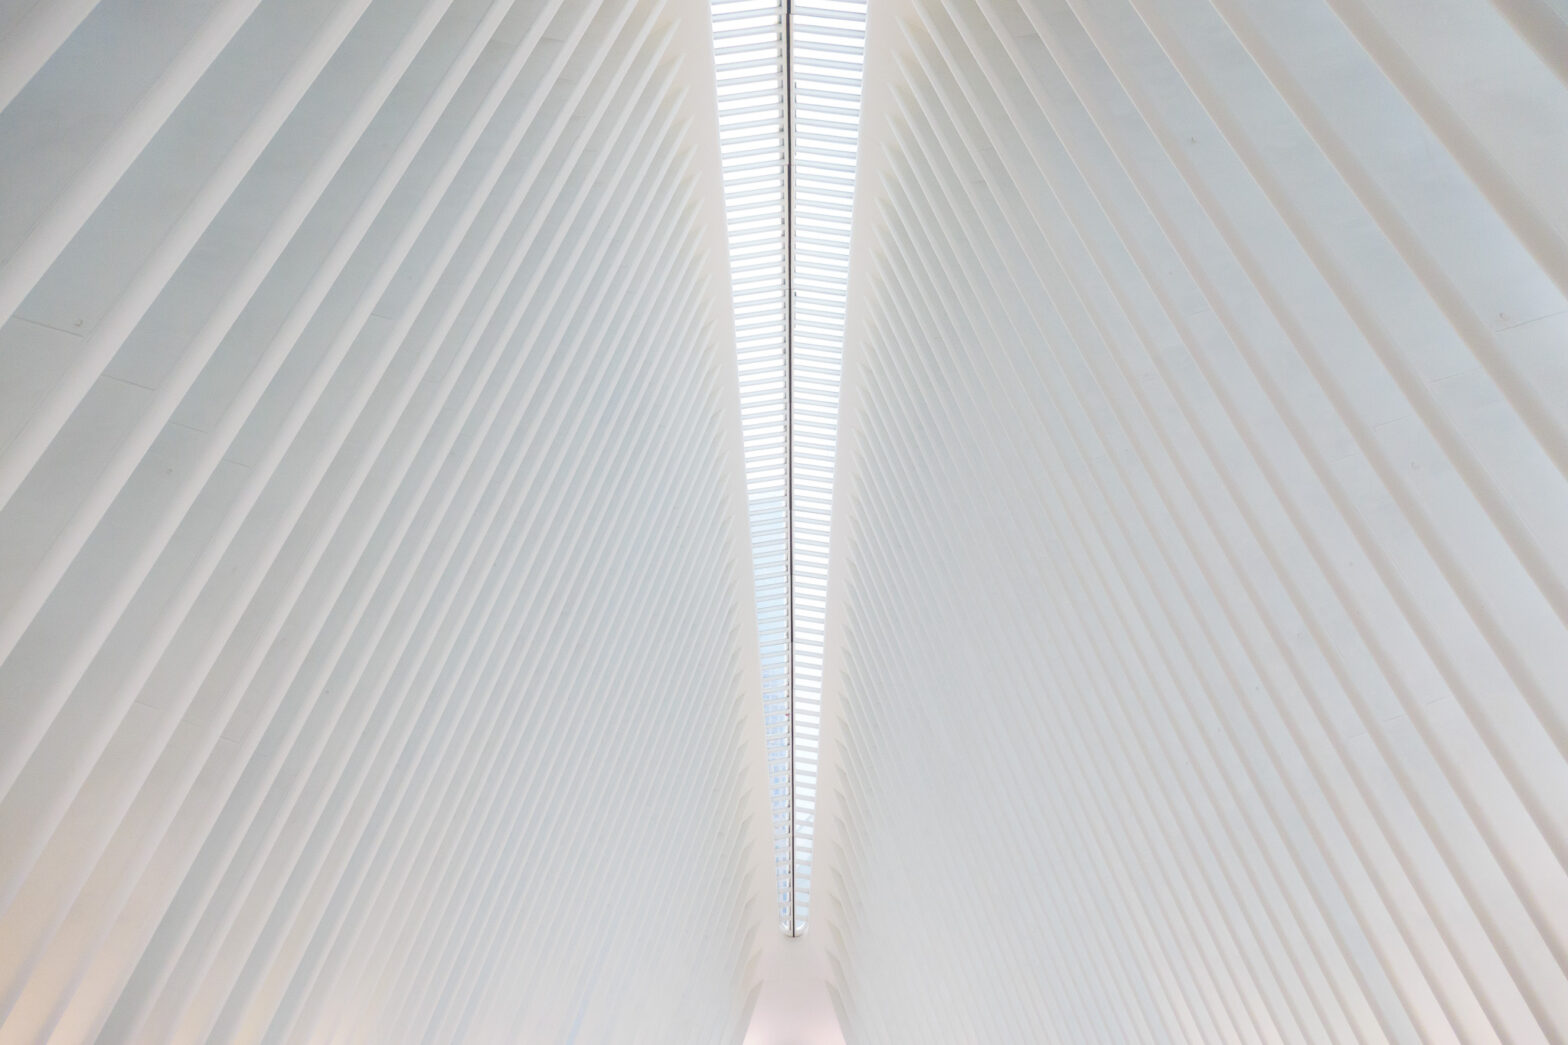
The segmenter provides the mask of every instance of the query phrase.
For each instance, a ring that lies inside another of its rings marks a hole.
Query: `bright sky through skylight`
[[[783,5],[779,0],[714,0],[713,12],[721,152],[730,244],[743,434],[753,549],[770,793],[780,924],[788,932],[792,915],[792,780],[790,710],[790,594],[788,560],[788,422],[786,157],[787,153]]]
[[[795,931],[803,931],[808,918],[814,838],[829,537],[848,270],[849,238],[859,122],[866,8],[863,0],[799,0],[792,4],[791,58],[794,89],[793,244],[790,440],[793,643],[793,823]]]
[[[865,0],[713,0],[721,150],[730,240],[743,429],[752,532],[780,922],[786,933],[804,932],[808,914],[814,836],[828,550],[854,173],[860,109]],[[793,96],[786,96],[785,61],[792,61]]]

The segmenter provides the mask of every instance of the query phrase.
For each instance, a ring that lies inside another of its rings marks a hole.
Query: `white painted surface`
[[[1290,0],[890,0],[871,9],[834,534],[813,939],[827,955],[851,1042],[1564,1041],[1568,1029],[1568,313],[1562,151],[1568,142],[1561,5]]]
[[[770,890],[759,705],[707,10],[698,0],[108,1],[40,4],[8,16],[0,101],[0,486],[0,1041],[557,1041],[734,1039],[741,1031]]]
[[[0,11],[0,1041],[736,1041],[749,1019],[810,1041],[837,1007],[849,1042],[1547,1042],[1568,1039],[1568,275],[1561,172],[1568,143],[1564,18],[1555,1],[889,0],[872,4],[829,598],[813,921],[803,942],[778,937],[707,6],[699,0],[266,0],[59,0]]]
[[[764,944],[758,967],[760,983],[742,1045],[844,1045],[845,1040],[830,989],[823,952],[809,944],[810,937],[790,938],[781,936]]]
[[[768,979],[763,984],[742,1045],[844,1045],[844,1040],[824,980]]]

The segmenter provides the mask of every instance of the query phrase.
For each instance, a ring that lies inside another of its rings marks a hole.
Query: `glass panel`
[[[716,0],[712,3],[721,150],[730,244],[744,441],[763,675],[763,697],[781,929],[793,936],[807,927],[813,839],[829,535],[851,214],[860,112],[865,0]],[[785,97],[787,64],[794,93]]]
[[[791,459],[793,671],[793,760],[794,932],[803,932],[808,922],[816,792],[828,549],[849,254],[848,250],[860,113],[866,6],[864,0],[808,0],[792,3],[790,52],[794,90],[794,150],[793,293],[791,344]]]
[[[742,415],[761,658],[765,729],[780,925],[788,933],[792,909],[792,798],[788,539],[787,438],[788,417],[786,127],[784,14],[781,0],[714,0],[712,7],[718,92],[720,143],[730,244]]]

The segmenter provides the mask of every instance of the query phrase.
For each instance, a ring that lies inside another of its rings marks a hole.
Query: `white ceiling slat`
[[[49,179],[63,191],[30,240],[7,239],[0,269],[17,291],[0,338],[0,448],[0,538],[10,550],[0,577],[0,823],[0,1040],[507,1040],[644,1033],[697,1041],[736,1033],[751,985],[764,837],[756,826],[760,718],[746,608],[744,491],[721,229],[712,220],[719,179],[706,4],[618,0],[586,5],[511,0],[314,5],[268,0],[248,22],[236,4],[164,4],[170,46],[116,50],[143,6],[103,0],[61,32],[0,120],[0,141],[41,141],[52,105],[92,110],[48,149],[0,148],[8,186]],[[122,81],[146,97],[94,98]],[[104,55],[120,78],[87,72]],[[226,140],[207,125],[227,110]]]
[[[1558,1042],[1568,1027],[1568,360],[1567,23],[1539,0],[884,0],[803,0],[23,0],[0,16],[0,1041],[709,1041],[809,1035],[831,1042]]]
[[[815,920],[834,927],[824,947],[850,1040],[1553,1041],[1568,1031],[1567,827],[1552,797],[1568,786],[1559,679],[1565,677],[1562,533],[1568,518],[1561,355],[1565,310],[1545,174],[1564,142],[1566,90],[1521,10],[1456,0],[1437,11],[1411,4],[1030,0],[908,0],[872,13],[829,596]],[[1527,124],[1543,137],[1533,157],[1515,151]]]

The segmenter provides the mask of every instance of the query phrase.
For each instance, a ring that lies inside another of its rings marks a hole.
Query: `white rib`
[[[797,1],[794,124],[786,125],[781,4],[766,0],[756,27],[723,21],[743,0],[20,0],[0,18],[0,1041],[734,1041],[763,979],[820,1029],[824,974],[851,1042],[1552,1042],[1568,1040],[1568,658],[1568,23],[1557,0],[888,0],[872,7],[860,119],[860,0]],[[735,71],[760,77],[742,112],[719,99]]]
[[[1568,1036],[1568,632],[1568,380],[1560,177],[1568,118],[1556,15],[1535,3],[1183,0],[912,0],[873,7],[868,54],[831,578],[815,911],[851,1041],[1556,1041]]]
[[[184,1040],[708,1040],[736,1033],[752,985],[767,839],[741,455],[706,6],[698,0],[470,0],[140,4],[107,0],[20,15],[29,42],[3,53],[0,167],[14,192],[0,240],[0,548],[0,1041]]]

